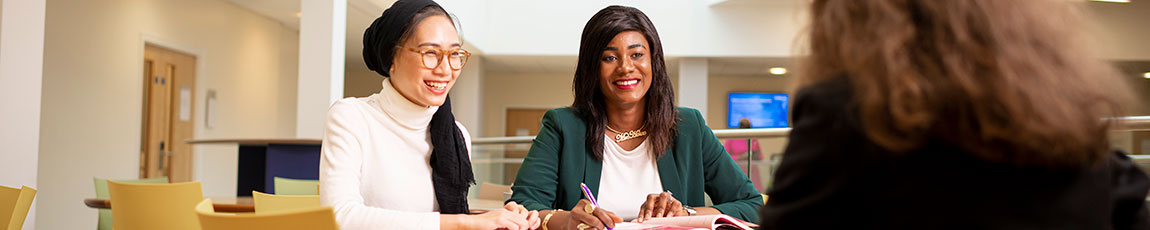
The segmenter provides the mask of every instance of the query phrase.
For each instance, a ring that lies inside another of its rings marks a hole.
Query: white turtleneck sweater
[[[435,197],[429,162],[431,151],[429,124],[438,106],[424,107],[415,104],[399,94],[388,79],[383,81],[383,89],[378,93],[364,98],[345,98],[334,103],[328,111],[321,153],[320,171],[321,203],[334,208],[336,218],[342,229],[438,229],[440,224],[439,210]],[[471,141],[469,133],[460,123],[456,122],[464,137],[470,154]]]

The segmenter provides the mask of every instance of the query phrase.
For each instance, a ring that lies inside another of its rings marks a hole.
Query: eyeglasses
[[[424,47],[420,48],[405,48],[405,50],[420,54],[422,63],[425,68],[433,69],[439,66],[444,58],[443,56],[446,55],[448,60],[449,66],[454,70],[460,70],[466,63],[471,53],[461,48],[443,49],[435,47]]]

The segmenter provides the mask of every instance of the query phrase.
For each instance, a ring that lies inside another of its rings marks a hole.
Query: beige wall
[[[2,21],[3,22],[2,18],[3,14],[3,10],[4,0],[0,0],[0,32],[3,32],[2,31],[3,25]],[[1,39],[3,37],[1,36],[0,36]],[[1,34],[3,33],[0,33]]]
[[[298,33],[276,22],[222,0],[175,1],[171,0],[53,0],[47,6],[39,179],[40,186],[37,227],[41,229],[85,229],[95,227],[97,213],[79,203],[84,198],[94,196],[91,177],[137,178],[141,122],[142,54],[145,39],[198,56],[194,119],[197,138],[272,137],[292,137],[294,133]],[[234,193],[235,147],[202,146],[196,148],[198,177],[231,176],[231,188]],[[214,128],[205,128],[203,120],[204,96],[208,88],[217,92],[216,122]],[[212,191],[227,191],[213,186],[227,186],[227,182],[204,185],[206,195],[211,196]]]
[[[482,137],[505,136],[505,112],[507,108],[556,108],[570,105],[573,99],[572,84],[571,79],[573,74],[567,73],[496,73],[488,72],[483,75],[482,92],[483,113],[481,117],[485,128],[482,134],[475,133],[471,136]]]
[[[1087,2],[1085,11],[1092,22],[1091,34],[1098,44],[1096,46],[1103,58],[1113,60],[1150,60],[1150,48],[1145,41],[1150,40],[1150,27],[1145,26],[1145,22],[1150,21],[1150,1],[1136,0],[1129,3],[1117,3]]]
[[[353,69],[349,69],[345,71],[345,76],[344,97],[365,97],[378,92],[383,88],[381,84],[384,77],[373,71],[367,70]]]
[[[1134,92],[1135,104],[1128,106],[1128,114],[1135,116],[1150,116],[1150,79],[1142,77],[1143,72],[1137,72],[1125,71],[1124,74],[1129,77],[1124,77],[1127,81],[1129,86]]]
[[[505,118],[504,113],[507,108],[551,108],[569,106],[574,98],[571,89],[571,74],[567,73],[488,73],[484,76],[483,89],[483,122],[488,127],[481,136],[505,136]],[[727,106],[726,101],[726,94],[730,92],[786,92],[791,77],[740,75],[733,76],[713,75],[708,78],[708,104],[710,111],[705,115],[708,125],[715,129],[721,129],[725,128]],[[674,81],[677,76],[671,76]]]

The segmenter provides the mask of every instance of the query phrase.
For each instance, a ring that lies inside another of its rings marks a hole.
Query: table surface
[[[474,214],[478,211],[486,212],[488,210],[492,210],[499,209],[503,208],[504,203],[500,200],[475,199],[474,199],[469,199],[468,202],[469,208]]]
[[[210,198],[212,200],[215,211],[220,212],[227,212],[231,213],[244,212],[254,212],[254,203],[252,197],[219,197],[217,198]],[[84,199],[84,203],[87,207],[99,209],[110,209],[112,206],[112,201],[107,199],[95,198]]]
[[[215,211],[220,212],[227,212],[231,213],[244,212],[254,212],[254,203],[252,197],[213,197],[212,200]],[[498,209],[503,207],[503,201],[497,200],[475,199],[468,200],[472,214],[480,214],[489,210]],[[112,201],[107,199],[93,198],[86,198],[83,203],[89,208],[104,209],[108,209],[112,207]]]

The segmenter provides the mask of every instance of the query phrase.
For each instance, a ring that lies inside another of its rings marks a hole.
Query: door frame
[[[207,91],[204,84],[206,77],[205,64],[208,57],[201,49],[194,48],[194,46],[146,33],[141,33],[136,52],[136,77],[144,75],[145,46],[150,45],[188,54],[196,58],[194,70],[195,69],[193,99],[192,130],[194,139],[203,139],[204,110]],[[192,171],[191,176],[191,181],[198,181],[202,179],[202,170],[198,170],[198,162],[202,154],[200,149],[195,145],[191,145],[192,162],[190,162]],[[144,99],[142,96],[137,102],[138,114],[142,117],[137,117],[136,120],[143,120],[144,108]],[[138,95],[143,95],[145,90],[143,85],[136,85],[136,91]],[[133,154],[133,160],[137,165],[140,161],[140,154]],[[141,131],[138,136],[144,135],[143,130],[143,123],[136,123],[141,126],[136,129]],[[136,139],[135,147],[142,145],[142,139]],[[138,166],[132,170],[138,172]]]

